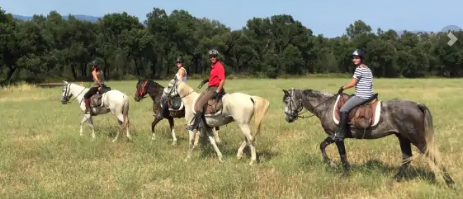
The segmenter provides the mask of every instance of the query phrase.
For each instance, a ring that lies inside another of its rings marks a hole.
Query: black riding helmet
[[[362,51],[359,49],[355,49],[351,54],[351,56],[358,56],[363,60],[364,59],[364,55],[363,51]]]
[[[93,60],[90,64],[90,65],[95,66],[99,65],[98,61],[97,60]]]
[[[182,57],[177,57],[176,62],[177,63],[183,63],[184,61]]]

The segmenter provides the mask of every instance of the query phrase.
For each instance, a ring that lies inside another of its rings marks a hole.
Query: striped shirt
[[[358,80],[355,86],[355,96],[357,96],[363,99],[367,99],[371,97],[373,94],[373,76],[371,71],[368,67],[364,67],[358,66],[360,67],[357,67],[353,76],[353,78],[355,78]]]

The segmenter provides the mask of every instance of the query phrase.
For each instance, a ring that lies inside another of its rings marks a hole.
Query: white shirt
[[[187,81],[187,72],[185,68],[182,67],[178,70],[183,69],[184,71],[184,75],[182,79],[182,80],[185,84]],[[179,73],[177,72],[175,76],[178,80],[180,80],[179,77]]]

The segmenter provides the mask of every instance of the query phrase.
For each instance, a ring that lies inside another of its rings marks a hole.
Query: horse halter
[[[300,105],[297,109],[293,111],[292,106],[293,108],[295,101],[294,96],[295,96],[294,92],[295,88],[293,86],[292,88],[289,96],[289,109],[290,113],[285,112],[286,115],[297,118],[303,116],[300,116],[300,113],[303,109],[304,108],[301,101],[299,101],[299,105]],[[294,112],[296,113],[293,113]]]
[[[64,95],[62,97],[61,101],[64,105],[65,104],[69,103],[69,101],[72,96],[72,94],[70,94],[70,84],[66,84],[64,90]]]
[[[300,105],[295,111],[296,112],[295,114],[291,113],[287,113],[285,110],[285,113],[286,115],[291,116],[297,118],[309,118],[315,116],[315,114],[313,114],[309,116],[302,116],[301,117],[302,111],[304,108],[302,101],[299,101]],[[290,96],[287,96],[290,98],[289,103],[289,107],[292,113],[292,109],[291,109],[293,105],[293,98],[295,97],[294,90],[294,86],[291,90]],[[320,103],[312,109],[314,109],[314,110],[320,106],[321,105],[325,103],[333,98],[339,96],[337,95],[333,95],[333,96]]]
[[[146,87],[148,83],[148,79],[147,81],[146,79],[141,88],[141,89],[137,91],[138,96],[141,97],[142,97],[147,94]]]
[[[72,96],[70,89],[71,83],[67,83],[67,84],[64,90],[64,97],[63,95],[61,101],[63,104],[67,104],[72,102],[76,100],[78,96],[80,96],[86,88],[86,87],[83,88],[81,92],[77,95],[70,101],[69,100]],[[92,84],[90,83],[87,87],[88,87]]]

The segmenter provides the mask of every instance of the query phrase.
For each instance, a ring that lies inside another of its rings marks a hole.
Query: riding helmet
[[[178,58],[177,56],[176,62],[179,63],[183,63],[184,62],[183,58],[179,56]]]
[[[210,50],[209,51],[209,56],[214,56],[215,57],[219,55],[219,52],[217,50],[213,49],[212,49]]]
[[[363,51],[362,51],[359,49],[355,49],[351,54],[351,56],[358,56],[362,59],[364,59],[364,55]]]

